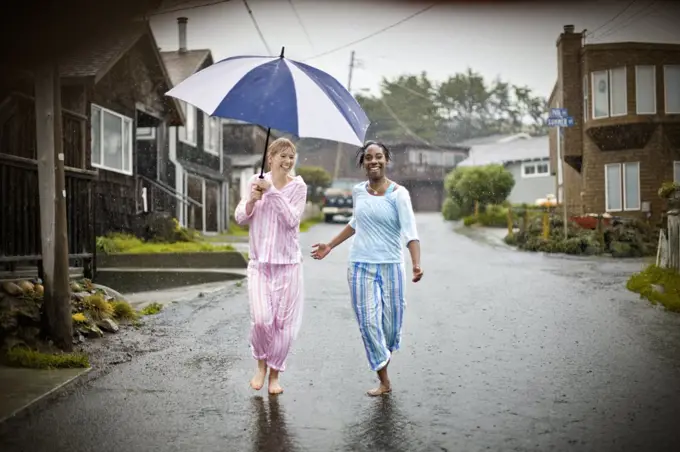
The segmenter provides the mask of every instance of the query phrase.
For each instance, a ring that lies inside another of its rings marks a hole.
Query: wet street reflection
[[[251,399],[253,408],[253,419],[255,423],[252,452],[258,452],[262,451],[291,452],[296,451],[293,440],[289,435],[284,412],[280,405],[278,396],[269,396],[266,400],[261,396],[256,396]]]
[[[369,401],[364,412],[359,413],[358,421],[346,428],[347,434],[346,451],[383,451],[404,452],[418,449],[414,443],[416,437],[413,431],[413,426],[408,420],[404,412],[399,408],[397,398],[392,394]]]

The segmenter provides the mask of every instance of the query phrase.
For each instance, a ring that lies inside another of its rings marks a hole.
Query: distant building
[[[508,136],[495,136],[488,140],[477,140],[463,143],[477,142],[481,144],[471,146],[469,157],[458,165],[462,167],[483,166],[490,164],[500,164],[513,174],[515,184],[508,198],[510,202],[518,204],[526,203],[531,204],[555,192],[555,177],[551,172],[548,136],[532,137],[527,134],[522,133]]]

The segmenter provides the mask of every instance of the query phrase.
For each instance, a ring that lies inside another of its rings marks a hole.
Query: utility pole
[[[335,181],[339,175],[341,161],[342,151],[342,143],[338,142],[337,147],[335,164],[333,178]],[[353,74],[353,71],[355,67],[355,52],[353,49],[351,52],[349,67],[349,73],[348,77],[347,90],[351,93],[351,86]]]
[[[49,63],[37,69],[35,79],[35,109],[40,211],[41,237],[41,249],[44,285],[44,311],[50,337],[58,347],[65,351],[72,351],[72,325],[69,286],[69,272],[66,197],[64,166],[61,95],[61,88],[58,65]]]

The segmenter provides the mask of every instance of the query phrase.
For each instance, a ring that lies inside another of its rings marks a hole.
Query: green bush
[[[651,265],[643,271],[632,275],[627,282],[626,286],[628,290],[637,293],[654,305],[659,304],[663,305],[667,310],[675,312],[680,312],[680,276],[674,270],[661,268],[654,265]]]
[[[478,220],[474,215],[470,215],[472,216],[465,216],[463,220],[464,226],[469,227],[475,224],[477,224]]]
[[[442,206],[442,212],[443,218],[447,221],[456,221],[460,220],[463,216],[463,212],[460,206],[451,198],[447,197],[444,202]]]

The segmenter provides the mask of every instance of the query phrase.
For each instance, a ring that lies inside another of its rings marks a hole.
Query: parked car
[[[349,221],[353,214],[352,188],[361,180],[349,179],[338,179],[333,182],[331,186],[324,191],[324,196],[322,200],[322,212],[326,223],[331,223],[335,221],[337,217],[342,217],[345,221]]]

